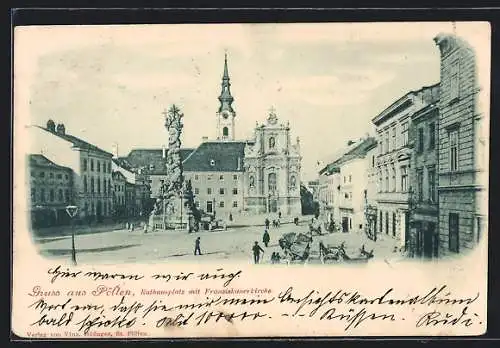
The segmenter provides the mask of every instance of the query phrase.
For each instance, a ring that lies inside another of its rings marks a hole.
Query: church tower
[[[220,104],[217,114],[217,140],[234,140],[235,126],[235,118],[236,114],[232,106],[234,99],[231,94],[230,89],[230,81],[227,64],[227,54],[225,54],[224,70],[222,80],[222,87],[220,96],[218,97]]]

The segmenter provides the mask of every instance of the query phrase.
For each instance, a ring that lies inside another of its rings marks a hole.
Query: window
[[[270,173],[268,176],[268,188],[269,192],[274,192],[276,189],[276,174],[274,173]]]
[[[45,191],[42,187],[40,190],[40,200],[41,202],[45,202]]]
[[[195,188],[194,191],[195,194],[199,194],[199,188]]]
[[[275,141],[274,137],[270,137],[269,140],[269,149],[274,149],[275,145]]]
[[[402,134],[403,142],[402,146],[404,146],[408,145],[408,122],[406,122],[402,124]]]
[[[94,171],[94,163],[93,159],[91,159],[90,164],[90,170],[93,171]]]
[[[66,174],[65,177],[66,180],[70,179],[69,178],[68,174]]]
[[[219,191],[220,195],[224,195],[225,193],[225,189],[224,188],[220,188]]]
[[[228,127],[224,127],[223,130],[223,137],[227,137],[228,135]]]
[[[424,139],[423,128],[418,128],[418,137],[417,141],[418,141],[417,147],[417,151],[418,153],[422,153],[424,148]]]
[[[58,200],[61,202],[65,201],[64,200],[63,194],[63,190],[61,189],[59,189],[58,194]]]
[[[417,198],[419,202],[423,200],[423,171],[422,169],[418,169],[417,172]]]
[[[389,133],[388,130],[385,134],[385,151],[386,153],[390,151],[389,144]]]
[[[450,70],[449,80],[450,96],[451,100],[453,100],[459,98],[460,87],[459,78],[460,76],[459,61],[457,60],[451,65]]]
[[[94,179],[92,176],[91,181],[91,191],[89,192],[94,193]]]
[[[385,217],[385,231],[388,236],[389,233],[389,214],[390,213],[386,212]]]
[[[224,180],[224,175],[220,175],[219,180],[222,181]]]
[[[401,169],[401,191],[403,192],[407,192],[408,188],[407,183],[408,185],[408,179],[407,168],[406,166],[402,166]]]
[[[375,157],[376,156],[372,155],[372,168],[376,167],[375,166]]]
[[[433,122],[429,124],[429,148],[430,150],[434,149],[435,145],[435,123]]]
[[[237,201],[233,201],[233,208],[237,208],[238,206],[238,202]]]
[[[70,198],[69,191],[67,188],[65,191],[65,202],[68,203],[70,202]]]
[[[45,176],[45,171],[44,173],[43,171],[39,173],[39,177],[42,178],[46,177]]]
[[[291,188],[294,189],[295,189],[296,185],[296,178],[295,176],[291,176],[290,183]]]
[[[225,206],[224,201],[220,201],[222,202],[219,202],[219,206],[220,208],[224,208]]]
[[[111,193],[111,188],[112,188],[111,184],[111,180],[109,178],[108,180],[108,194]]]
[[[350,175],[349,175],[349,182],[350,184],[352,180],[352,176]]]
[[[51,171],[49,174],[49,178],[53,178],[54,176],[54,175]]]
[[[449,250],[452,252],[458,253],[459,251],[459,215],[456,213],[449,213]]]
[[[237,188],[233,188],[233,195],[237,195],[238,193],[238,189]]]
[[[397,187],[396,178],[396,170],[394,165],[391,166],[392,177],[392,181],[391,179],[392,185],[391,189],[393,192],[396,191],[396,185]]]
[[[252,188],[255,186],[254,177],[255,176],[250,176],[249,181],[249,187]]]
[[[87,191],[87,178],[85,175],[83,178],[83,188],[85,194]]]
[[[436,182],[435,177],[436,172],[434,167],[432,167],[428,169],[428,183],[429,197],[429,201],[432,202],[436,202]]]
[[[397,148],[396,137],[396,127],[395,125],[392,129],[392,148],[393,150]]]
[[[101,162],[97,161],[97,172],[100,172],[101,166],[100,168],[100,163]]]
[[[49,198],[50,202],[53,202],[54,200],[54,191],[52,188],[49,192]]]
[[[458,129],[454,129],[449,132],[449,155],[450,159],[449,161],[450,167],[450,171],[456,171],[458,168]]]
[[[210,194],[208,195],[212,194],[212,189],[211,188],[207,188],[207,194]]]
[[[234,181],[238,180],[238,175],[233,175],[233,180],[236,180]]]
[[[57,180],[58,179],[62,179],[62,173],[61,175],[60,173],[56,175]]]
[[[392,236],[396,237],[396,221],[397,221],[396,217],[396,213],[393,213],[392,220]]]
[[[100,178],[97,178],[97,193],[101,193],[101,182]]]
[[[389,171],[386,165],[385,170],[385,192],[388,192],[389,190]]]
[[[199,176],[197,174],[194,176],[195,180],[199,180]]]
[[[87,171],[87,159],[83,159],[83,165],[82,167],[83,171]]]
[[[108,162],[108,173],[111,173],[111,162]]]
[[[207,180],[210,180],[208,181],[212,180],[212,175],[211,174],[207,176]]]

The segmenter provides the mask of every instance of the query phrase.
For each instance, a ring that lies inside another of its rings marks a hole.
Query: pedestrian
[[[269,229],[270,222],[268,218],[265,219],[265,224],[266,230]]]
[[[195,246],[194,255],[197,255],[197,251],[199,255],[202,255],[200,245],[200,237],[197,237],[195,241]]]
[[[278,219],[281,219],[282,214],[280,210],[278,214]]]
[[[128,222],[127,221],[126,226],[127,230],[130,230],[130,223]]]
[[[132,224],[131,222],[131,231],[134,231],[134,227],[135,227],[133,222]]]
[[[229,215],[229,221],[232,222],[233,221],[233,217],[231,212]]]
[[[144,224],[144,233],[146,234],[148,231],[148,226],[146,222]]]
[[[265,230],[264,234],[263,235],[263,242],[266,248],[268,247],[268,244],[270,240],[270,236],[268,232],[268,230]]]
[[[264,250],[259,246],[257,241],[255,241],[255,243],[252,249],[253,251],[254,263],[257,264],[259,263],[260,258],[260,254],[261,252],[264,253]]]

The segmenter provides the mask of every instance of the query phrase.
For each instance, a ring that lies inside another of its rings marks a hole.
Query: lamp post
[[[76,256],[75,240],[74,219],[78,210],[78,208],[79,207],[70,205],[66,207],[66,211],[70,218],[72,237],[72,250],[71,248],[72,261],[73,265],[77,265]]]

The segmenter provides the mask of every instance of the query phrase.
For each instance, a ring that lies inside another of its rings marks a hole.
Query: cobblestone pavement
[[[251,249],[256,240],[264,250],[263,263],[268,263],[272,252],[281,250],[278,244],[278,240],[283,233],[292,232],[308,232],[307,222],[303,221],[298,227],[292,224],[284,224],[277,228],[270,227],[271,242],[266,249],[262,242],[263,226],[254,226],[230,227],[223,231],[206,231],[189,234],[185,231],[155,231],[145,234],[141,228],[130,231],[124,229],[76,236],[77,260],[79,264],[100,264],[166,262],[179,262],[198,263],[216,262],[222,260],[236,260],[250,263],[253,262]],[[338,245],[345,241],[347,254],[357,256],[363,244],[367,251],[374,250],[374,259],[380,259],[401,257],[399,253],[394,253],[394,247],[400,243],[390,237],[373,242],[362,233],[353,232],[349,233],[334,233],[315,238],[311,248],[313,258],[318,252],[318,243],[320,239],[326,244]],[[69,260],[71,256],[71,236],[40,240],[36,242],[41,254],[52,259]],[[201,248],[203,255],[194,256],[194,242],[198,235],[201,239]]]

